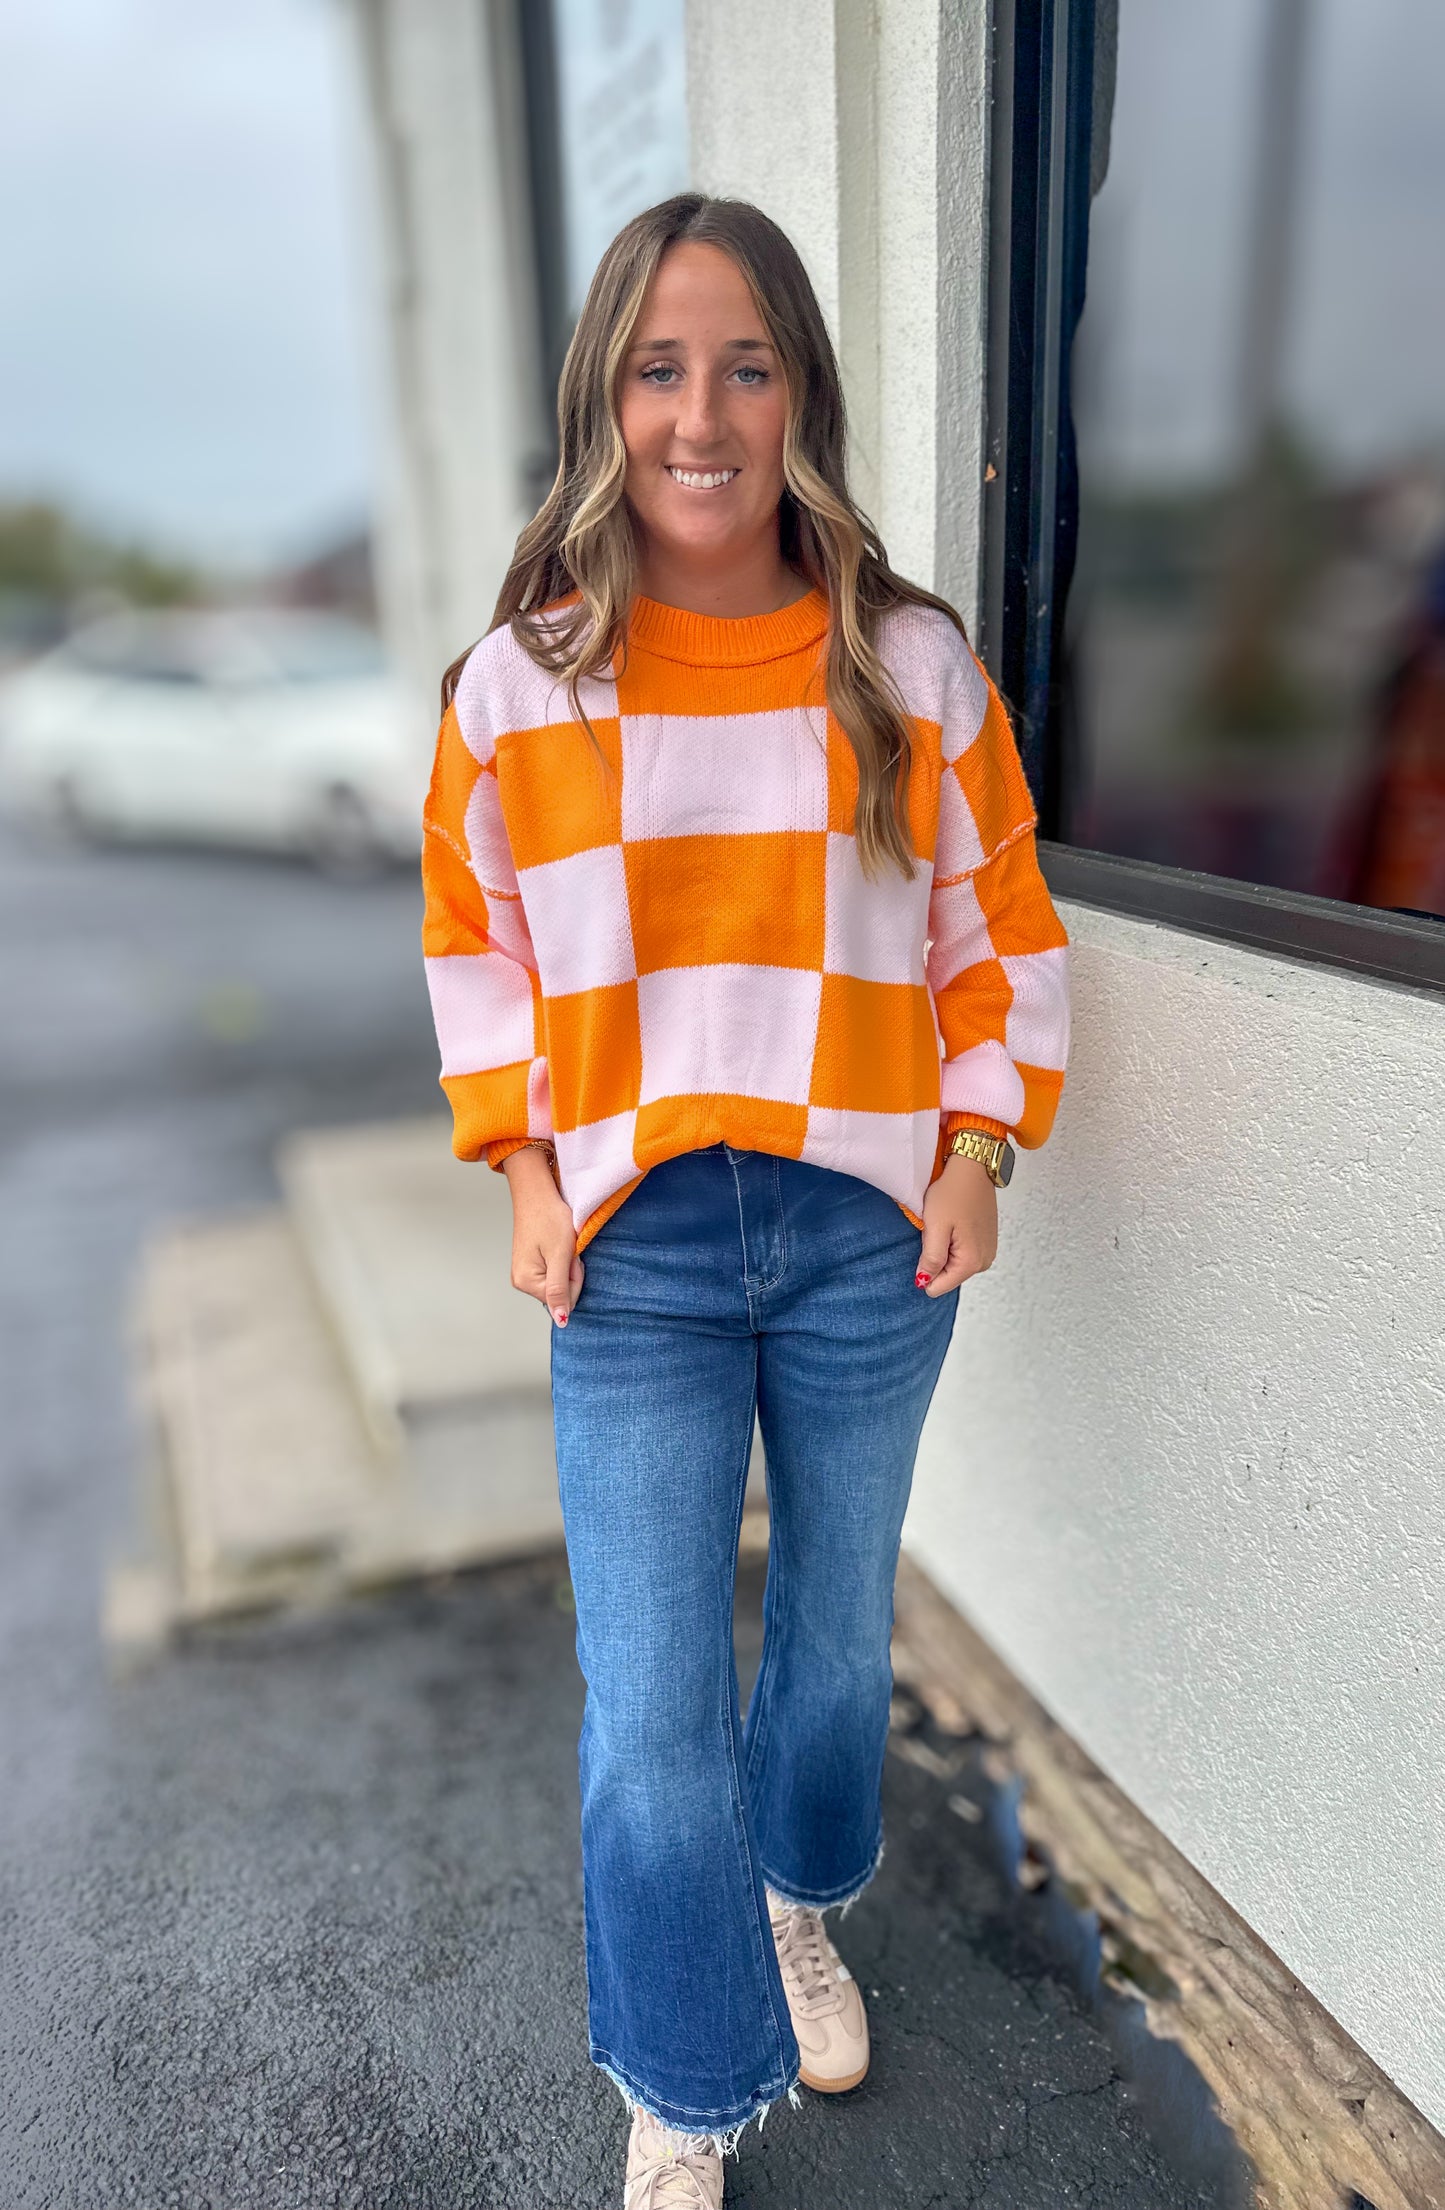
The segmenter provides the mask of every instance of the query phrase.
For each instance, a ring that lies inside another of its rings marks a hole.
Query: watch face
[[[1006,1186],[1011,1178],[1014,1165],[1014,1152],[1012,1146],[1005,1143],[999,1158],[997,1171],[998,1181],[1001,1186]]]

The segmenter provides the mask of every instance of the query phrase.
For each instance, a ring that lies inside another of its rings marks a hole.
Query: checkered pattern
[[[638,601],[617,680],[584,688],[596,744],[573,716],[565,690],[499,629],[473,650],[441,728],[426,813],[424,950],[457,1154],[497,1165],[527,1137],[551,1135],[582,1246],[652,1163],[721,1140],[849,1171],[887,1191],[915,1221],[953,1126],[988,1127],[1032,1148],[1048,1137],[1062,1083],[1069,1038],[1067,942],[1036,864],[1033,808],[1005,712],[986,674],[949,621],[927,608],[895,611],[880,644],[914,727],[909,823],[918,863],[914,879],[864,876],[852,830],[858,775],[850,744],[826,711],[821,670],[827,606],[816,592],[780,614],[729,622]]]

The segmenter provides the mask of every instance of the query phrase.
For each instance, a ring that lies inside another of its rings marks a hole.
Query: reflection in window
[[[1070,840],[1083,846],[1384,907],[1445,915],[1445,295],[1438,242],[1445,219],[1445,13],[1435,0],[1217,0],[1206,10],[1121,0],[1117,84],[1108,173],[1092,213],[1087,305],[1073,355],[1081,485],[1079,561],[1069,611],[1079,743]]]

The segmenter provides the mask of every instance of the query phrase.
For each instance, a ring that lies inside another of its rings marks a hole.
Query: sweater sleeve
[[[535,957],[506,833],[492,744],[483,738],[468,744],[454,701],[442,719],[423,821],[423,953],[441,1058],[441,1084],[453,1112],[453,1150],[463,1160],[485,1158],[494,1169],[528,1140],[552,1135],[547,1063],[542,1048],[541,996]]]
[[[966,647],[955,678],[945,687],[939,817],[929,917],[928,971],[942,1039],[941,1098],[945,1136],[965,1125],[1009,1135],[1023,1148],[1039,1147],[1049,1136],[1063,1083],[1070,1033],[1068,941],[1039,868],[1035,842],[1036,816],[1008,716],[992,681]]]

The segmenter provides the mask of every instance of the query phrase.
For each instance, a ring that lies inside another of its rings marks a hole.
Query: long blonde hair
[[[625,643],[628,613],[635,595],[636,539],[624,491],[626,455],[616,407],[620,376],[647,291],[664,252],[684,240],[709,244],[728,252],[747,282],[784,373],[789,401],[779,522],[782,558],[827,596],[826,701],[857,757],[859,789],[854,827],[862,868],[874,878],[890,864],[911,879],[915,861],[906,825],[911,749],[907,715],[875,643],[881,618],[890,607],[908,604],[936,608],[964,634],[963,622],[948,603],[893,573],[876,531],[848,494],[845,410],[836,358],[807,272],[785,232],[749,202],[682,193],[638,215],[617,234],[597,268],[565,359],[558,395],[560,463],[545,504],[520,535],[488,630],[507,624],[534,662],[566,682],[573,710],[586,723],[577,689],[583,679],[608,674]],[[455,690],[465,653],[443,678],[443,708]]]

